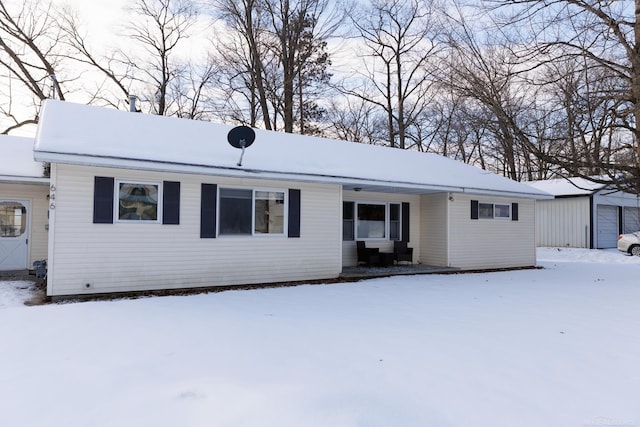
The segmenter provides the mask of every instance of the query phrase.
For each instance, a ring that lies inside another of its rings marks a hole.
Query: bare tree
[[[379,144],[381,140],[384,140],[385,130],[385,118],[376,112],[375,106],[358,98],[345,98],[344,103],[340,104],[334,100],[328,110],[328,121],[330,125],[329,135],[344,140],[355,142],[371,144]]]
[[[614,1],[570,0],[545,1],[523,0],[496,0],[485,2],[494,12],[502,12],[501,20],[502,28],[520,29],[517,41],[528,48],[520,52],[523,60],[534,66],[555,62],[570,61],[583,69],[578,71],[584,75],[588,73],[591,84],[595,83],[594,75],[600,79],[596,90],[587,90],[582,93],[594,114],[609,117],[591,118],[593,124],[600,128],[594,132],[611,137],[604,145],[604,150],[583,158],[571,156],[549,158],[571,174],[594,179],[589,173],[599,171],[609,176],[604,182],[612,180],[622,188],[640,193],[640,108],[640,0]],[[582,138],[586,135],[573,134],[573,138]],[[564,76],[556,76],[550,83]],[[545,153],[536,153],[543,158]]]
[[[0,104],[0,115],[4,124],[0,132],[5,134],[25,126],[37,123],[41,101],[50,97],[64,99],[65,94],[62,88],[69,77],[64,77],[60,72],[62,68],[62,57],[59,47],[60,33],[55,22],[55,13],[51,4],[34,1],[28,1],[21,4],[20,8],[10,9],[4,1],[0,1],[0,94],[5,101]]]
[[[119,108],[129,102],[130,95],[134,95],[153,113],[160,115],[176,115],[194,118],[200,116],[204,107],[193,102],[201,102],[203,89],[210,81],[212,75],[208,70],[211,64],[190,63],[188,57],[179,54],[191,34],[199,12],[192,0],[136,0],[125,8],[129,17],[120,36],[128,41],[124,47],[108,49],[108,55],[96,54],[88,37],[89,31],[83,29],[79,18],[73,10],[67,7],[61,17],[61,28],[65,35],[64,42],[72,49],[68,57],[81,66],[98,72],[102,78],[92,76],[94,88],[85,88],[91,97],[89,103],[97,102]],[[191,99],[176,99],[184,96]]]
[[[239,2],[228,0],[215,0],[212,5],[227,26],[218,38],[217,55],[220,59],[221,74],[227,81],[219,81],[232,99],[227,105],[236,116],[247,116],[240,111],[246,110],[249,116],[244,119],[253,125],[261,121],[266,129],[276,129],[281,126],[285,132],[293,132],[296,126],[301,133],[317,132],[311,121],[323,112],[313,98],[328,81],[327,68],[330,64],[325,41],[335,30],[339,21],[328,0],[244,0]]]
[[[267,84],[266,71],[274,60],[267,54],[268,24],[265,10],[260,0],[243,0],[239,1],[225,0],[213,0],[212,5],[227,27],[217,38],[216,53],[219,59],[219,75],[218,84],[225,92],[226,96],[223,100],[227,106],[221,110],[226,111],[233,119],[253,126],[257,125],[259,114],[265,128],[269,131],[273,129],[270,112],[270,103],[267,94]],[[242,114],[244,104],[248,106],[248,117]],[[237,100],[241,96],[244,100]]]
[[[169,94],[169,87],[172,81],[185,72],[186,68],[184,61],[177,57],[177,51],[181,42],[185,40],[190,36],[189,32],[194,23],[197,16],[197,11],[193,3],[189,0],[136,0],[130,7],[130,11],[136,15],[126,26],[125,35],[138,44],[136,47],[142,51],[128,55],[128,62],[134,73],[133,80],[145,84],[150,84],[151,106],[152,111],[160,116],[170,113],[171,101]]]
[[[382,109],[386,113],[387,143],[390,147],[409,148],[408,139],[410,125],[420,116],[427,106],[430,98],[434,63],[429,64],[439,49],[438,38],[440,30],[436,13],[436,5],[433,1],[401,0],[384,1],[374,0],[368,9],[350,15],[352,23],[365,46],[362,63],[357,71],[343,86],[343,90],[346,94],[360,98]]]
[[[68,59],[74,62],[78,68],[97,70],[98,74],[92,79],[85,79],[91,87],[85,88],[89,97],[88,103],[95,103],[121,108],[129,103],[132,69],[127,66],[126,56],[115,49],[108,56],[95,54],[87,35],[88,31],[82,27],[80,18],[75,10],[65,5],[59,17],[59,25],[63,35],[61,41],[69,47]]]
[[[535,103],[525,104],[525,99],[530,99],[523,81],[519,79],[516,64],[509,50],[503,46],[490,44],[479,40],[483,35],[482,28],[472,28],[472,20],[459,9],[456,16],[451,16],[451,22],[455,23],[455,30],[451,34],[449,42],[451,49],[450,59],[447,66],[450,71],[450,78],[445,82],[455,93],[476,103],[474,111],[482,117],[485,129],[490,132],[486,134],[486,143],[490,134],[494,143],[492,149],[495,162],[495,171],[515,180],[519,178],[521,164],[517,161],[518,154],[524,145],[530,143],[521,118],[524,111]]]

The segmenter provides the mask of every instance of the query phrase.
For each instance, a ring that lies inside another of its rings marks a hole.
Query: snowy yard
[[[403,276],[342,284],[316,285],[196,295],[29,306],[21,305],[30,295],[20,282],[0,282],[0,426],[15,427],[188,426],[313,427],[369,426],[400,427],[499,427],[640,426],[640,260],[614,251],[538,249],[538,262],[544,269],[478,274]]]

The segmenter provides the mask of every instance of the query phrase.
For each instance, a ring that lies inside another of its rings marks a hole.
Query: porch
[[[363,279],[394,276],[399,275],[434,274],[440,274],[457,272],[462,270],[457,268],[432,266],[420,264],[413,264],[411,265],[395,265],[383,267],[373,266],[363,266],[343,267],[342,272],[339,277],[346,280]]]

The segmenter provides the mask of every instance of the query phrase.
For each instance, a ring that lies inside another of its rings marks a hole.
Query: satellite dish
[[[242,150],[241,156],[237,166],[241,166],[245,148],[251,146],[255,140],[255,133],[253,129],[247,126],[239,126],[230,130],[227,136],[227,139],[230,145],[234,147]]]

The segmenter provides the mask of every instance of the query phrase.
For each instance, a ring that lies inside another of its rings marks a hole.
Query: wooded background
[[[137,107],[144,113],[245,125],[262,128],[442,154],[519,181],[574,176],[613,182],[624,190],[640,193],[640,141],[637,124],[640,119],[640,0],[593,1],[581,0],[488,0],[475,2],[415,0],[342,2],[329,0],[133,0],[122,11],[122,24],[112,29],[107,46],[71,7],[40,0],[0,1],[0,133],[17,134],[35,126],[42,101],[49,97],[129,110],[129,95],[137,96]]]

